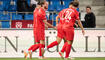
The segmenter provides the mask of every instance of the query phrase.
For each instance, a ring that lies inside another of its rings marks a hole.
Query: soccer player
[[[64,16],[63,16],[65,11],[67,10],[65,9],[63,9],[63,10],[59,12],[58,16],[56,18],[57,31],[57,37],[56,41],[53,42],[47,46],[47,50],[48,49],[59,44],[60,44],[60,43],[62,40],[63,38],[65,43],[66,42],[65,38],[63,34],[63,29],[62,29],[64,22]],[[69,6],[70,7],[72,7],[73,2],[71,2]],[[58,20],[60,17],[60,21],[58,25]],[[78,27],[78,25],[76,23],[75,25]],[[59,53],[60,55],[62,54],[60,53]],[[64,50],[63,48],[62,50]]]
[[[45,20],[47,20],[46,17],[46,13],[45,12],[48,7],[48,3],[46,1],[40,2],[39,0],[38,5],[40,6],[35,9],[33,15],[34,13],[34,23],[33,21],[34,25],[34,29],[33,27],[34,31],[34,36],[36,44],[31,46],[27,51],[24,51],[25,58],[27,59],[28,54],[29,54],[31,59],[32,55],[31,57],[32,53],[33,52],[37,49],[39,48],[39,56],[41,59],[45,57],[43,56],[44,54],[45,40],[44,42],[45,38],[45,24],[55,29],[57,28],[55,27],[54,27]]]
[[[47,49],[52,48],[52,47],[57,45],[61,42],[63,37],[62,32],[62,27],[64,19],[63,18],[63,13],[64,13],[66,9],[63,9],[63,10],[59,12],[58,17],[57,15],[56,20],[57,32],[57,37],[56,41],[53,42],[47,46]],[[58,20],[60,17],[60,21],[58,25]],[[71,8],[72,4],[72,2],[70,5]],[[65,39],[64,40],[65,42]]]
[[[64,44],[65,48],[64,47],[65,51],[65,54],[66,52],[65,58],[68,59],[70,52],[73,41],[74,37],[74,27],[73,27],[76,20],[77,20],[78,24],[82,30],[83,36],[85,33],[84,29],[79,18],[79,14],[77,10],[76,9],[78,8],[79,4],[79,2],[73,2],[73,7],[68,8],[66,11],[65,13],[64,11],[64,21],[65,21],[63,25],[63,33],[64,31],[63,35],[66,37],[64,38],[68,41]],[[62,52],[62,51],[61,50],[61,52]]]
[[[63,9],[58,15],[56,18],[56,23],[58,27],[58,29],[57,28],[58,32],[58,36],[61,38],[61,40],[58,40],[58,43],[59,41],[60,43],[63,38],[65,44],[65,41],[67,44],[65,37],[63,35],[63,31],[62,27],[60,27],[58,26],[63,26],[64,22],[64,12],[68,9]],[[65,50],[65,46],[62,46],[64,47],[60,50],[63,52],[59,52],[59,54],[63,59],[63,55]],[[72,6],[74,1],[72,1],[71,3],[70,1],[69,8],[73,7]],[[60,17],[60,23],[58,25],[58,20]],[[75,26],[78,27],[78,26],[75,22]],[[62,33],[62,34],[61,35],[61,33]]]

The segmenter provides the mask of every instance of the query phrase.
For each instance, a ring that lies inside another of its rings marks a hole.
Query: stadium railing
[[[0,12],[0,14],[1,16],[0,16],[1,18],[0,18],[0,22],[1,22],[1,28],[11,28],[11,23],[13,20],[34,20],[32,19],[33,18],[33,12],[18,12],[16,11],[16,12],[8,12],[8,11],[2,11],[2,12]],[[51,24],[53,24],[55,26],[57,24],[55,23],[55,19],[57,15],[59,13],[55,11],[50,11],[50,12],[48,11],[46,13],[47,14],[47,19],[48,21],[51,21]],[[7,17],[4,16],[4,15],[7,15]],[[8,22],[7,24],[5,22]],[[7,17],[9,17],[7,18]],[[3,15],[3,16],[2,16]],[[28,17],[29,16],[29,17]],[[2,22],[3,22],[3,23]],[[6,26],[7,25],[7,26]]]

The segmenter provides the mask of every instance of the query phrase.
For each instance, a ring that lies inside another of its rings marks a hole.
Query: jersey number
[[[66,17],[65,15],[66,22],[69,22],[71,20],[71,16],[69,16],[73,13],[69,11],[66,11]]]

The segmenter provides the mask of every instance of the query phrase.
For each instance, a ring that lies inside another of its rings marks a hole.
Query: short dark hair
[[[73,4],[74,7],[78,7],[79,6],[79,2],[78,1],[74,1]]]
[[[69,3],[69,5],[73,5],[73,1]]]
[[[91,6],[87,5],[89,6],[86,6],[86,8],[90,8],[91,10]]]

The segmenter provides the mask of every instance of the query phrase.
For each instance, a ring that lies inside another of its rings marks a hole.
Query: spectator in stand
[[[30,2],[31,12],[33,12],[36,7],[37,3],[37,0],[30,0]]]
[[[27,0],[17,0],[17,11],[20,12],[30,12],[30,8],[27,2]],[[24,17],[25,13],[20,13],[18,14],[22,14],[22,18],[24,21]]]
[[[30,10],[30,6],[29,8],[28,4],[26,0],[17,0],[17,10],[20,12],[29,12]]]
[[[85,16],[85,22],[86,26],[84,27],[89,28],[95,28],[96,26],[96,20],[95,15],[91,10],[91,6],[86,6],[86,10],[87,14]]]

